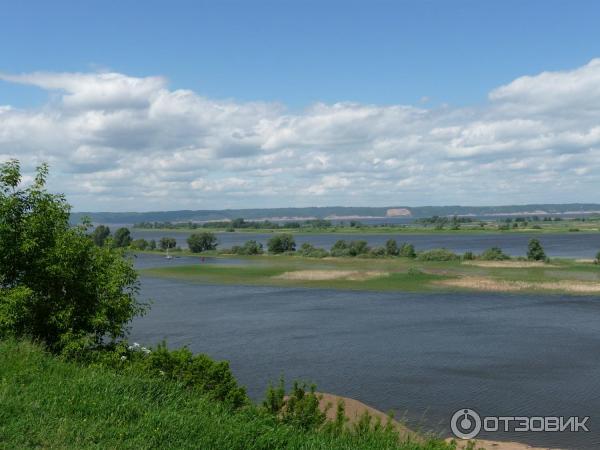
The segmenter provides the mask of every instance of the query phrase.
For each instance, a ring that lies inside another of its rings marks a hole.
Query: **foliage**
[[[328,256],[329,253],[325,250],[321,248],[318,248],[309,243],[303,243],[297,252],[301,256],[307,257],[322,258]]]
[[[421,252],[416,256],[419,261],[448,261],[457,260],[461,258],[454,253],[448,250],[443,248],[439,248]]]
[[[143,251],[147,249],[148,249],[149,245],[148,241],[142,238],[135,240],[131,242],[131,247],[137,250],[139,250]]]
[[[46,164],[40,167],[32,184],[22,188],[19,162],[14,160],[0,166],[0,335],[30,336],[45,343],[53,350],[58,351],[67,345],[87,346],[100,344],[106,337],[113,340],[125,336],[130,319],[144,311],[144,307],[135,298],[138,288],[137,274],[130,260],[125,260],[120,252],[107,246],[97,247],[87,233],[87,224],[72,228],[69,223],[70,207],[62,195],[50,194],[44,189],[48,170]]]
[[[450,450],[455,447],[440,440],[400,442],[397,437],[373,432],[358,436],[350,430],[339,434],[318,430],[306,431],[281,422],[276,416],[251,405],[235,410],[192,389],[183,389],[179,383],[166,380],[160,376],[145,376],[137,371],[116,373],[112,369],[100,367],[84,367],[49,356],[38,347],[26,342],[15,343],[0,340],[0,399],[2,397],[0,447],[20,449],[44,447],[66,449],[108,448],[140,449],[155,448],[250,450],[288,449],[345,450]]]
[[[232,253],[240,255],[258,255],[264,253],[263,245],[255,240],[250,240],[245,242],[243,246],[233,246],[231,250]]]
[[[326,414],[319,408],[320,398],[316,392],[316,388],[314,384],[309,386],[306,383],[294,382],[291,392],[285,397],[284,380],[282,376],[278,386],[269,385],[263,404],[265,410],[278,416],[282,422],[304,430],[314,430],[320,428],[325,422],[326,418]]]
[[[596,256],[594,260],[595,265],[596,264],[600,264],[600,252],[599,250],[596,254]]]
[[[201,233],[194,233],[190,235],[187,239],[187,243],[189,248],[191,252],[195,253],[199,253],[204,251],[215,250],[217,247],[217,238],[214,233],[210,232],[203,232]]]
[[[527,259],[532,260],[539,261],[543,261],[547,259],[546,255],[540,242],[538,239],[531,239],[528,244]]]
[[[163,250],[172,249],[176,247],[177,243],[176,244],[176,239],[171,237],[162,237],[159,242],[159,246],[161,250]]]
[[[385,249],[386,255],[391,256],[398,256],[400,252],[397,242],[393,239],[388,239],[385,245]]]
[[[415,258],[416,256],[416,252],[413,244],[407,243],[403,243],[400,248],[399,255],[399,256],[411,258]]]
[[[94,242],[97,246],[103,246],[106,240],[110,235],[110,229],[108,226],[102,225],[98,225],[94,230],[91,235]]]
[[[112,245],[117,248],[125,248],[129,247],[132,241],[130,230],[125,227],[123,227],[116,230],[113,237]]]
[[[330,252],[332,256],[336,256],[341,257],[349,256],[353,257],[368,254],[370,250],[366,241],[362,240],[357,240],[348,242],[344,240],[337,240],[331,248]]]
[[[386,247],[380,246],[376,247],[374,247],[369,250],[369,255],[376,257],[380,257],[388,255],[387,254]]]
[[[289,234],[281,234],[272,237],[268,240],[267,245],[269,253],[278,254],[289,252],[294,252],[296,248],[296,244],[293,235]]]
[[[476,259],[472,251],[466,251],[463,256],[463,260],[468,261]]]
[[[506,260],[510,259],[510,256],[506,255],[501,249],[501,248],[495,246],[486,250],[480,255],[480,259],[485,260]]]

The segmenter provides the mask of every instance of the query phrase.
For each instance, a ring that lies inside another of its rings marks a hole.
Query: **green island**
[[[422,261],[415,258],[339,258],[329,257],[318,259],[308,257],[279,255],[231,256],[218,255],[222,259],[243,258],[244,264],[203,264],[199,258],[198,263],[193,265],[160,267],[141,270],[143,275],[171,278],[209,284],[229,284],[342,289],[372,291],[446,292],[467,291],[591,294],[600,293],[600,268],[591,261],[560,259],[543,262],[516,260],[502,260],[494,261],[478,260]]]

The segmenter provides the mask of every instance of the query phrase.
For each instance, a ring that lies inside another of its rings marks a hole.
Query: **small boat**
[[[169,260],[173,259],[173,258],[169,253],[169,248],[167,248],[167,253],[165,257],[165,258]]]

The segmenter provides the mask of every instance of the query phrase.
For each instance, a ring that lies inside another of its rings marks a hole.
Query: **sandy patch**
[[[349,425],[356,423],[364,412],[368,412],[374,419],[379,418],[382,424],[386,424],[389,419],[387,415],[383,412],[354,399],[325,393],[317,393],[320,397],[320,409],[326,412],[327,417],[330,421],[335,419],[337,405],[340,400],[344,402],[345,412]],[[548,448],[532,447],[528,445],[514,442],[506,442],[483,440],[475,440],[476,444],[474,449],[497,450],[553,450]],[[414,442],[423,442],[424,438],[398,421],[392,419],[391,423],[393,424],[402,439],[407,440],[409,439]],[[457,440],[457,449],[462,450],[467,445],[468,441]],[[449,438],[445,440],[449,442],[453,439]]]
[[[496,261],[465,261],[461,264],[480,267],[499,268],[518,268],[541,267],[558,267],[555,265],[549,264],[542,261],[521,261],[501,260]]]
[[[576,259],[575,262],[580,263],[588,263],[592,264],[594,263],[594,259]]]
[[[472,289],[483,291],[502,291],[515,292],[525,290],[537,289],[548,290],[559,290],[574,293],[600,293],[600,283],[592,282],[563,280],[552,282],[532,282],[522,281],[500,280],[483,277],[467,277],[445,280],[436,283],[439,285]]]
[[[286,272],[280,275],[275,276],[272,278],[287,280],[312,281],[341,280],[362,281],[386,276],[390,273],[379,271],[362,271],[340,270],[300,270],[298,271]]]

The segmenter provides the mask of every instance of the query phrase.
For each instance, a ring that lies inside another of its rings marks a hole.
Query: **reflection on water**
[[[408,242],[413,244],[417,250],[424,250],[443,247],[458,253],[469,251],[479,253],[493,246],[500,246],[508,255],[521,256],[526,255],[528,240],[535,237],[540,240],[547,254],[552,257],[587,258],[593,258],[600,249],[600,233],[524,234],[519,233],[469,234],[353,234],[330,233],[328,234],[313,234],[297,235],[295,238],[298,246],[305,242],[309,242],[316,246],[329,249],[338,239],[357,240],[365,240],[372,246],[384,245],[387,240],[392,238],[402,242]],[[249,240],[254,239],[266,245],[267,241],[274,233],[246,233],[238,232],[230,233],[217,233],[220,247],[229,248],[234,245],[240,245]],[[158,242],[162,236],[174,237],[180,247],[187,247],[188,232],[166,231],[148,231],[132,230],[133,239],[143,238],[148,240],[153,239]]]
[[[234,373],[255,399],[260,399],[269,380],[276,380],[283,372],[287,379],[304,379],[316,382],[321,390],[356,398],[384,410],[394,409],[401,415],[406,411],[408,422],[448,433],[448,421],[454,411],[463,407],[473,408],[485,415],[591,415],[592,433],[495,435],[489,438],[525,441],[533,444],[582,449],[598,448],[600,429],[595,426],[600,409],[600,335],[598,331],[600,299],[589,297],[543,296],[497,294],[444,294],[380,293],[236,286],[211,286],[144,277],[142,296],[154,300],[151,312],[134,323],[132,338],[145,344],[154,343],[164,338],[173,346],[189,345],[193,351],[207,353],[216,358],[230,360]]]

